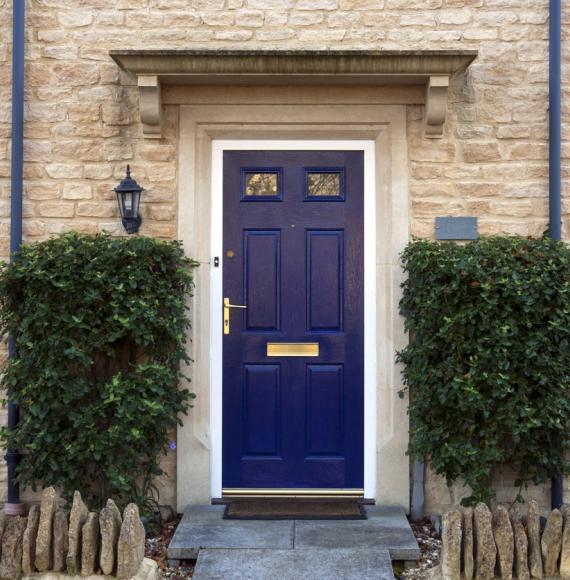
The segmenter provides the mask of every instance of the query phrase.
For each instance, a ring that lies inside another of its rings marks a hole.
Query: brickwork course
[[[138,94],[134,79],[118,68],[108,55],[110,49],[373,49],[378,50],[477,49],[480,55],[467,71],[452,80],[444,138],[427,141],[422,132],[423,106],[407,106],[412,235],[433,237],[435,216],[455,214],[478,216],[480,234],[508,233],[537,236],[546,230],[548,215],[548,0],[27,0],[26,60],[24,241],[37,241],[70,229],[92,233],[106,230],[122,236],[114,188],[123,176],[126,163],[131,163],[134,177],[146,188],[141,234],[170,240],[177,237],[177,106],[166,105],[164,138],[158,141],[144,140],[138,113]],[[11,97],[11,1],[0,0],[0,258],[7,258],[9,245]],[[570,4],[563,1],[563,236],[570,240],[570,74]],[[440,511],[454,499],[440,480],[430,475],[427,482],[428,506]],[[163,503],[175,503],[174,479],[164,484]],[[532,493],[547,508],[549,491],[541,488]],[[0,461],[0,488],[6,488],[5,465]],[[513,479],[506,475],[497,478],[499,491]],[[175,472],[174,454],[166,459],[169,473]]]

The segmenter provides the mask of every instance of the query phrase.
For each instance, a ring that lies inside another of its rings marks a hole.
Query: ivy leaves
[[[187,412],[193,394],[180,385],[180,362],[189,362],[185,346],[188,323],[185,304],[192,287],[191,269],[198,264],[184,257],[181,245],[140,237],[114,239],[106,235],[88,236],[71,233],[39,243],[25,246],[10,264],[3,264],[0,269],[0,326],[3,333],[12,333],[16,338],[16,357],[10,361],[1,382],[23,409],[19,427],[12,433],[4,431],[4,441],[23,453],[17,477],[23,485],[39,483],[60,486],[67,495],[78,489],[96,504],[101,504],[111,495],[125,500],[145,496],[138,487],[140,481],[148,482],[161,473],[158,456],[167,449],[168,434],[177,424],[179,414]]]
[[[564,243],[547,239],[529,239],[508,236],[485,238],[463,245],[416,240],[409,244],[402,256],[404,268],[408,275],[400,307],[412,341],[397,357],[404,365],[404,382],[410,393],[411,455],[420,458],[429,457],[431,467],[451,483],[461,477],[472,489],[474,494],[468,501],[488,501],[494,494],[491,483],[494,467],[507,463],[518,472],[517,486],[533,480],[536,484],[570,470],[564,456],[570,447],[568,428],[570,407],[570,250]]]

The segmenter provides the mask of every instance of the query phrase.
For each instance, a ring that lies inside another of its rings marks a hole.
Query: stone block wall
[[[477,49],[480,55],[467,72],[452,81],[447,125],[443,139],[429,141],[422,136],[422,106],[408,106],[409,168],[413,235],[432,237],[435,216],[455,214],[478,216],[481,234],[507,232],[528,235],[541,235],[547,224],[548,167],[547,160],[548,0],[27,0],[24,240],[38,240],[72,228],[85,232],[109,231],[120,236],[121,230],[113,188],[124,174],[125,163],[131,163],[134,178],[145,187],[142,234],[169,239],[177,237],[177,107],[167,105],[164,140],[143,141],[138,116],[138,94],[132,78],[121,72],[107,54],[110,49],[144,48],[269,49]],[[0,257],[7,257],[9,240],[11,48],[11,0],[0,1]],[[564,236],[570,240],[570,106],[570,65],[568,45],[570,6],[563,2],[564,40],[563,128]],[[168,502],[174,502],[173,481],[167,487]],[[4,464],[0,462],[0,487],[5,483]]]
[[[442,520],[442,539],[441,562],[439,566],[429,569],[427,576],[434,580],[448,580],[480,578],[490,579],[495,578],[568,578],[570,573],[570,529],[569,506],[565,505],[548,513],[544,526],[542,526],[538,504],[532,500],[524,512],[516,508],[507,509],[501,505],[491,512],[486,504],[480,503],[474,508],[466,508],[462,511],[453,510],[444,514]]]
[[[425,486],[425,514],[441,514],[449,509],[460,505],[461,500],[471,495],[471,489],[458,482],[449,488],[443,477],[439,476],[429,469],[426,469]],[[513,485],[517,477],[515,472],[507,466],[496,468],[493,478],[493,486],[495,493],[495,497],[492,503],[495,507],[500,505],[510,508],[519,490]],[[521,494],[525,503],[534,501],[545,516],[551,508],[550,484],[537,485],[529,484],[527,488],[522,490]],[[568,485],[564,494],[567,500],[569,490]]]

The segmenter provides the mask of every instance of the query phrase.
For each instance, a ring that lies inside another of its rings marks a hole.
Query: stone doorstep
[[[264,580],[278,579],[283,580],[297,580],[304,578],[314,580],[330,580],[334,579],[353,580],[394,580],[390,555],[386,549],[376,548],[340,548],[338,549],[293,549],[287,550],[265,549],[205,549],[200,552],[193,576],[194,580],[229,580],[233,579]]]
[[[160,579],[157,562],[145,557],[136,575],[129,580],[158,580]],[[54,572],[47,572],[45,573],[38,573],[24,576],[21,580],[68,580],[71,578],[78,578],[78,576],[71,576],[67,574]],[[81,576],[81,580],[116,580],[116,576],[100,575],[92,575],[88,576]]]
[[[289,569],[294,561],[296,578],[305,577],[297,569],[297,562],[302,566],[308,566],[311,554],[320,559],[335,561],[337,553],[348,559],[352,553],[356,557],[362,553],[377,554],[380,559],[412,561],[419,559],[420,551],[403,509],[398,507],[378,506],[366,506],[368,520],[341,520],[222,520],[224,505],[202,505],[188,507],[168,548],[168,560],[197,559],[200,571],[206,564],[211,567],[216,557],[221,557],[220,566],[224,566],[225,558],[229,561],[231,555],[256,569],[256,562],[268,562],[272,553],[277,553],[275,564],[278,571],[285,561]],[[205,574],[202,578],[217,578]],[[275,575],[282,576],[280,571]]]

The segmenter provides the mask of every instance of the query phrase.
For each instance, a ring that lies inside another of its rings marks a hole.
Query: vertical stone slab
[[[460,512],[456,510],[451,510],[443,515],[442,522],[442,542],[441,561],[443,578],[446,580],[453,580],[460,577],[461,561],[462,522],[462,516]]]
[[[540,541],[540,512],[538,504],[535,500],[531,500],[528,507],[527,524],[529,547],[529,560],[530,574],[532,578],[541,579],[543,576],[543,571]]]
[[[561,511],[563,515],[564,521],[560,565],[560,574],[563,579],[570,579],[570,506],[564,505]]]
[[[140,519],[138,507],[136,504],[129,504],[124,511],[122,524],[118,544],[118,551],[117,578],[126,580],[135,575],[140,567],[144,558],[145,538],[145,532],[144,527]]]
[[[85,524],[84,523],[82,530],[81,555],[81,574],[84,576],[89,576],[94,574],[98,568],[99,538],[99,517],[97,513],[93,512],[88,514]]]
[[[495,510],[493,518],[493,534],[497,550],[498,558],[498,562],[501,578],[505,579],[512,580],[513,574],[512,575],[514,556],[514,535],[508,512],[504,506],[498,506]]]
[[[70,516],[68,536],[68,552],[66,560],[68,574],[75,575],[80,574],[81,566],[81,535],[83,526],[86,522],[89,511],[83,502],[79,491],[75,491]]]
[[[58,510],[54,517],[53,540],[53,570],[56,572],[64,572],[66,568],[66,561],[68,549],[68,526],[67,513],[62,510]]]
[[[478,503],[474,510],[474,527],[476,543],[476,576],[478,580],[490,580],[494,578],[494,573],[497,551],[493,535],[492,526],[492,515],[488,507],[483,503]]]
[[[6,516],[4,512],[0,510],[0,560],[1,558],[1,554],[2,548],[1,550],[3,536],[6,526]]]
[[[119,535],[121,530],[122,520],[120,511],[112,499],[108,499],[106,507],[102,509],[100,516],[101,542],[100,565],[103,574],[111,575],[115,571],[117,563],[117,551]]]
[[[2,540],[2,553],[0,561],[0,580],[19,580],[22,576],[23,537],[27,524],[27,518],[18,516],[8,518]]]
[[[54,487],[49,487],[43,490],[40,508],[40,518],[36,542],[36,551],[35,566],[39,572],[44,572],[51,569],[52,561],[52,549],[53,520],[57,506],[57,495]]]
[[[543,532],[541,542],[541,547],[543,562],[543,567],[544,575],[548,577],[555,576],[558,572],[558,568],[557,564],[561,549],[562,541],[562,534],[563,520],[561,512],[556,508],[550,514]]]
[[[474,549],[473,526],[473,509],[469,507],[464,509],[463,514],[463,567],[465,580],[472,580],[474,573]]]
[[[511,520],[514,536],[514,541],[515,577],[519,580],[530,580],[530,573],[528,563],[528,540],[526,532],[524,528],[520,514],[517,513],[512,516]]]
[[[23,537],[23,547],[22,566],[24,574],[28,575],[35,572],[36,537],[37,536],[40,518],[40,507],[37,505],[32,505],[28,514],[27,525]]]

